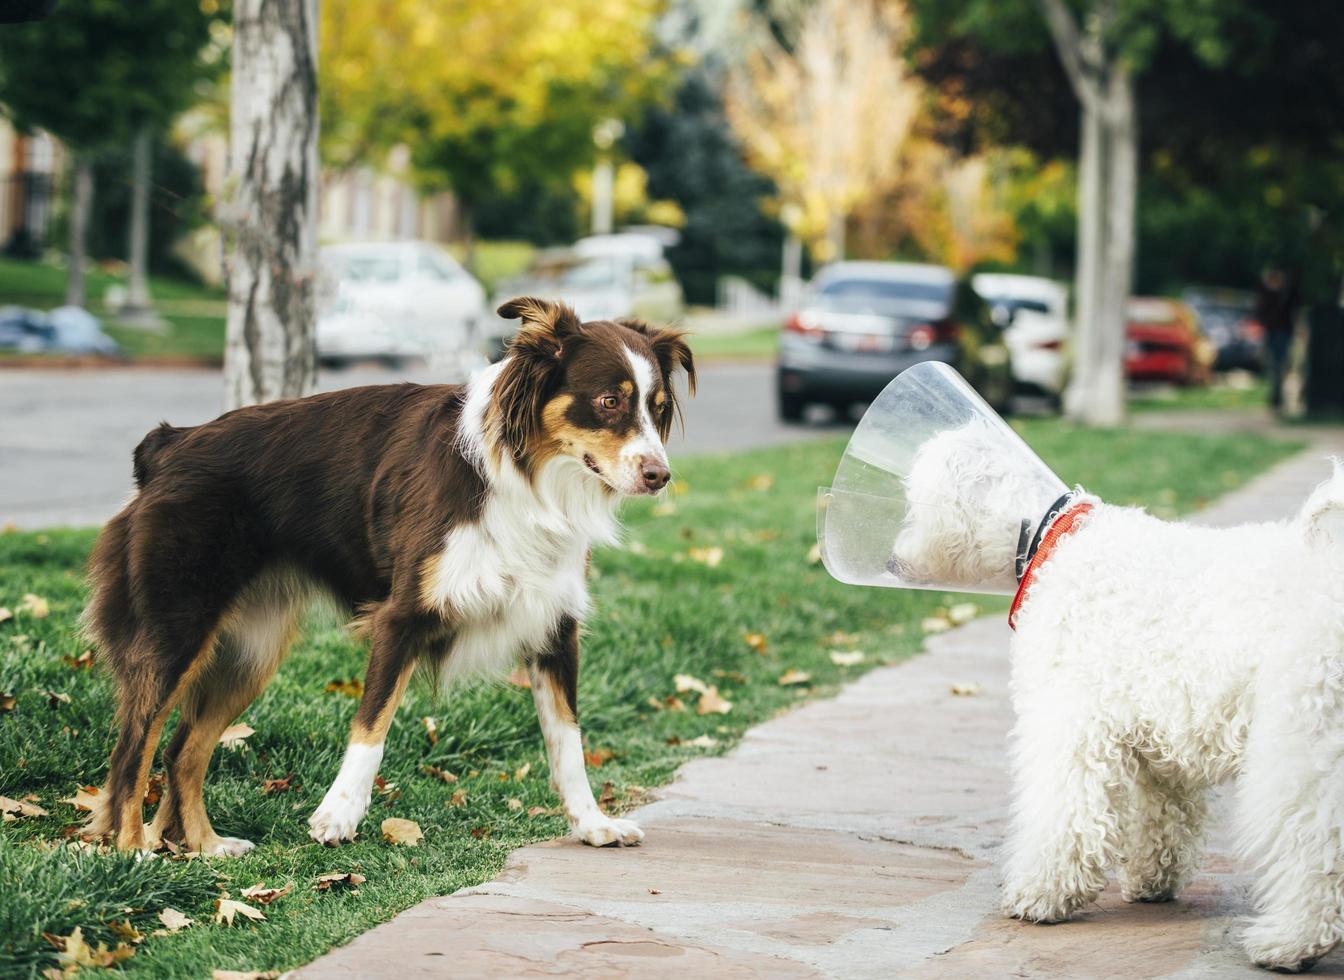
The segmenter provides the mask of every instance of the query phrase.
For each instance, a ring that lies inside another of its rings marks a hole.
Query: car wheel
[[[789,423],[798,423],[803,421],[807,403],[799,394],[780,391],[778,395],[778,409],[780,420]]]

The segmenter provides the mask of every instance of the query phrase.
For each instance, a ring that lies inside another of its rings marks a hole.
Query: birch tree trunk
[[[1099,270],[1104,227],[1101,221],[1104,160],[1104,136],[1100,113],[1083,105],[1081,111],[1081,127],[1077,187],[1078,224],[1074,290],[1075,316],[1072,351],[1073,369],[1064,400],[1065,411],[1069,418],[1080,422],[1088,412],[1092,381],[1090,369],[1096,362],[1098,324],[1096,319],[1100,296]]]
[[[67,282],[65,298],[65,305],[84,307],[86,302],[85,271],[88,218],[91,211],[94,185],[92,166],[87,156],[81,153],[74,159],[73,188],[69,232],[69,248]]]
[[[123,313],[142,316],[150,312],[150,301],[147,270],[149,187],[151,175],[152,129],[147,123],[138,129],[134,138],[132,157],[132,186],[128,249],[129,273],[127,302]]]
[[[1115,426],[1124,421],[1126,406],[1124,354],[1127,341],[1126,310],[1132,286],[1135,251],[1135,217],[1137,193],[1137,138],[1132,75],[1122,66],[1114,66],[1108,78],[1106,137],[1106,169],[1105,226],[1099,276],[1100,303],[1096,314],[1097,340],[1092,367],[1092,395],[1080,420],[1092,425]]]
[[[234,0],[234,19],[229,170],[232,197],[224,217],[229,305],[225,359],[226,408],[307,394],[316,382],[315,322],[317,149],[316,0]]]

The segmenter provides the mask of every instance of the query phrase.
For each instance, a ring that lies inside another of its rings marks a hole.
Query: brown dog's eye
[[[615,410],[619,407],[620,401],[618,397],[614,395],[605,395],[598,400],[602,408],[609,410]]]

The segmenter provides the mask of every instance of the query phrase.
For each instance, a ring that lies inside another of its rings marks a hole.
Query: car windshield
[[[1016,298],[988,297],[989,301],[995,306],[1004,308],[1011,314],[1015,315],[1018,311],[1025,310],[1048,315],[1051,311],[1048,305],[1042,301]]]
[[[837,310],[881,309],[922,304],[950,305],[952,292],[950,283],[888,278],[844,278],[830,280],[822,285],[815,295],[818,305]]]
[[[589,260],[565,269],[558,278],[562,286],[580,288],[594,288],[609,287],[616,284],[618,263],[609,257]]]

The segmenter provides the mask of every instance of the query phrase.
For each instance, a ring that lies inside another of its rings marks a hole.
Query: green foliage
[[[141,124],[163,126],[197,96],[196,85],[213,69],[201,58],[210,40],[211,23],[218,15],[196,0],[61,0],[53,15],[45,21],[7,27],[0,32],[0,104],[20,128],[39,127],[47,130],[81,151],[126,142]]]
[[[152,179],[149,191],[149,268],[160,273],[181,274],[182,264],[172,253],[178,239],[207,222],[205,191],[200,168],[170,142],[156,139],[151,167]],[[130,202],[132,186],[131,161],[126,153],[100,155],[94,166],[96,187],[89,226],[88,253],[95,259],[126,259],[128,243],[126,232],[130,219]]]
[[[763,289],[772,289],[778,277],[783,234],[780,224],[763,214],[760,205],[774,193],[773,183],[748,168],[725,118],[721,97],[722,74],[712,66],[703,64],[685,74],[669,106],[653,106],[628,136],[625,145],[633,160],[647,170],[649,197],[675,201],[686,215],[680,242],[667,253],[689,302],[709,304],[715,301],[718,278],[724,275],[741,275]]]
[[[328,681],[360,675],[366,655],[338,623],[315,615],[275,680],[242,717],[257,731],[238,750],[217,750],[207,781],[206,800],[219,833],[252,838],[259,847],[243,859],[199,859],[189,864],[47,850],[79,816],[64,800],[80,785],[102,782],[113,737],[111,688],[100,669],[79,669],[76,619],[85,599],[81,568],[94,534],[88,531],[0,534],[0,604],[16,610],[25,592],[48,598],[51,615],[37,619],[22,611],[0,626],[0,693],[16,696],[15,710],[0,714],[0,794],[16,798],[33,792],[52,815],[0,825],[0,966],[5,976],[51,965],[53,952],[38,937],[79,926],[94,939],[127,907],[134,923],[143,923],[167,904],[198,922],[174,935],[149,937],[123,967],[132,974],[164,977],[205,976],[213,969],[281,969],[297,966],[425,898],[479,883],[498,873],[510,848],[564,833],[562,817],[527,811],[555,806],[529,693],[499,684],[457,691],[444,703],[413,687],[390,732],[379,791],[356,843],[329,850],[307,839],[305,821],[337,770],[356,702],[324,689]],[[853,588],[835,582],[807,556],[814,541],[814,487],[829,480],[844,440],[830,438],[773,449],[687,460],[678,466],[678,491],[667,501],[636,503],[627,509],[627,547],[594,555],[594,607],[585,644],[580,700],[587,744],[615,754],[588,774],[595,785],[610,783],[616,810],[638,803],[642,790],[667,781],[680,763],[716,751],[686,744],[704,734],[729,747],[744,730],[811,695],[827,695],[864,668],[840,668],[828,658],[831,649],[863,649],[867,666],[898,661],[920,649],[920,621],[954,599],[940,593]],[[1126,431],[1077,431],[1055,420],[1029,420],[1018,427],[1057,472],[1117,503],[1141,502],[1164,514],[1191,508],[1235,486],[1297,447],[1246,434],[1214,437]],[[259,881],[295,891],[265,909],[265,922],[211,925],[209,904],[222,888],[232,894]],[[673,694],[675,673],[689,673],[715,685],[734,706],[730,714],[706,716],[649,705]],[[394,848],[380,840],[378,824],[391,816],[417,820],[427,839],[418,849]],[[315,891],[314,876],[334,870],[357,871],[369,879],[356,894]],[[782,687],[776,680],[791,667],[813,675],[807,688]],[[262,794],[262,780],[292,775],[289,791]],[[610,852],[590,857],[625,867],[639,856]],[[723,550],[717,565],[697,561],[691,548]],[[450,771],[459,781],[445,787],[424,766]],[[421,717],[436,719],[438,742],[429,741]],[[763,653],[745,642],[748,632],[766,636]],[[448,804],[456,789],[467,792],[461,806]]]

